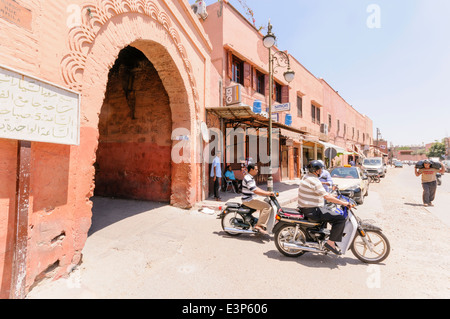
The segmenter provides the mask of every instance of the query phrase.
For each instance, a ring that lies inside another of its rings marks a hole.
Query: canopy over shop
[[[269,166],[268,148],[266,143],[268,143],[268,134],[269,119],[263,115],[253,112],[251,107],[247,105],[240,105],[238,106],[208,107],[205,110],[210,114],[216,116],[221,119],[220,130],[223,135],[223,155],[226,163],[231,165],[233,170],[238,172],[238,176],[242,164],[250,162],[256,163],[261,167],[265,167]],[[273,175],[274,181],[278,181],[300,177],[301,150],[301,145],[305,132],[299,129],[280,123],[276,121],[272,121],[272,137],[274,154],[272,159]],[[261,183],[267,181],[268,175],[263,174],[259,174],[256,182]]]

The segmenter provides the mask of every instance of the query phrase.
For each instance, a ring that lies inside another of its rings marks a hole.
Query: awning
[[[355,145],[356,150],[358,154],[358,156],[359,156],[364,159],[365,157],[366,159],[366,157],[361,150],[361,148],[357,145]]]
[[[342,153],[343,155],[346,151],[345,148],[329,143],[324,142],[320,141],[318,143],[324,146],[324,149],[326,149],[330,148],[335,149],[337,153]]]
[[[268,127],[269,123],[269,119],[263,115],[253,112],[251,107],[247,105],[238,105],[236,106],[210,107],[206,107],[206,111],[215,115],[219,117],[236,123],[240,123],[245,124],[252,127]],[[301,134],[305,134],[306,132],[301,130],[278,122],[272,121],[272,128],[278,128],[283,129],[291,132]]]

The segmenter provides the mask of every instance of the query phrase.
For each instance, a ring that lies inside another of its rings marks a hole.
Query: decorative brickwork
[[[79,75],[83,73],[86,66],[87,58],[90,48],[95,39],[100,28],[106,24],[114,16],[127,13],[135,13],[142,14],[151,18],[162,26],[166,30],[177,47],[179,54],[183,60],[185,69],[188,75],[195,103],[196,111],[199,111],[199,96],[191,62],[190,62],[177,30],[172,25],[171,20],[167,13],[163,11],[152,1],[140,0],[98,0],[85,3],[81,12],[86,13],[83,17],[83,25],[70,29],[68,44],[71,52],[62,59],[61,64],[61,70],[64,81],[71,89],[82,91],[83,84]]]

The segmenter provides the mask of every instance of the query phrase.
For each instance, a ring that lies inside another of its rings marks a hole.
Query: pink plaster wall
[[[372,121],[360,113],[346,102],[340,95],[323,80],[318,78],[308,70],[294,57],[290,56],[291,67],[295,72],[295,79],[289,86],[288,100],[291,104],[291,114],[293,118],[293,127],[302,128],[316,136],[320,136],[320,124],[311,122],[311,102],[321,109],[321,123],[328,123],[328,114],[332,115],[332,126],[328,137],[331,142],[344,147],[348,144],[355,143],[362,143],[362,136],[363,132],[373,138]],[[255,99],[263,101],[263,110],[268,106],[268,51],[262,44],[263,34],[255,29],[228,1],[224,1],[221,15],[216,14],[220,11],[220,3],[215,3],[207,7],[209,16],[203,24],[207,33],[213,44],[212,59],[213,64],[219,75],[223,80],[224,88],[236,84],[228,77],[228,56],[230,52],[259,71],[266,75],[266,94],[262,95],[256,92],[250,81],[244,81],[243,96],[243,103],[252,106]],[[342,138],[343,126],[345,122],[350,129],[355,126],[355,139],[347,132],[346,139]],[[297,96],[301,96],[303,101],[303,117],[297,117]],[[282,85],[288,85],[283,78],[284,69],[275,74],[275,80]],[[215,100],[217,96],[214,92],[217,83],[212,83],[211,90]],[[337,134],[337,118],[341,123],[341,128],[339,136]],[[285,114],[281,112],[280,119],[284,123]],[[356,131],[360,130],[360,137],[358,141]],[[276,34],[276,25],[273,30]]]
[[[99,116],[105,93],[108,72],[121,49],[132,44],[146,54],[157,70],[170,99],[173,127],[185,127],[192,133],[190,163],[171,165],[173,179],[170,200],[173,205],[187,208],[202,198],[201,171],[195,161],[201,144],[197,141],[198,123],[205,118],[204,106],[209,103],[209,91],[211,71],[210,58],[211,45],[197,17],[193,14],[186,0],[158,0],[146,1],[147,8],[139,7],[137,2],[125,0],[105,0],[102,4],[111,4],[109,11],[84,0],[71,1],[72,9],[81,8],[82,23],[89,21],[94,27],[77,34],[78,28],[69,29],[68,22],[73,11],[59,1],[54,1],[18,0],[16,2],[30,10],[32,14],[31,31],[0,18],[0,63],[7,66],[59,85],[74,89],[81,93],[81,114],[80,145],[66,146],[32,142],[32,167],[29,224],[28,256],[26,286],[28,290],[37,279],[47,275],[56,278],[65,274],[71,266],[79,263],[91,221],[91,203],[89,199],[94,189],[94,166],[99,134],[98,130]],[[11,230],[14,211],[17,142],[0,138],[0,227],[3,231],[0,237],[0,267],[1,297],[8,298],[11,273]],[[87,11],[87,6],[92,10],[92,18]]]

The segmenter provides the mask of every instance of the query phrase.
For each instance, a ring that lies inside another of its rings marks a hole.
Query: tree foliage
[[[432,145],[427,153],[426,152],[427,157],[437,157],[442,158],[443,154],[444,156],[446,151],[445,147],[445,143],[443,139],[442,142],[438,142],[436,139],[436,142],[432,144]]]

